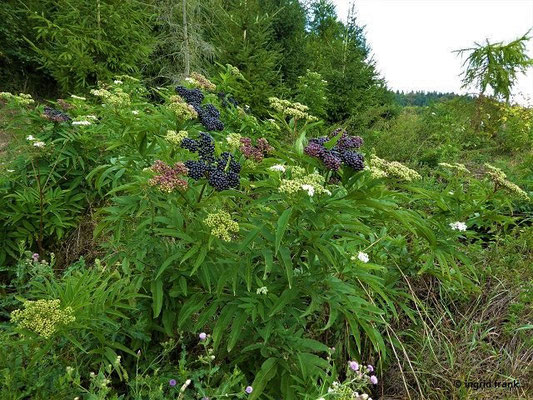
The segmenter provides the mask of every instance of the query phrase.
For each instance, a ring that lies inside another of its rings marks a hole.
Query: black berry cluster
[[[223,107],[227,108],[231,106],[236,107],[237,107],[239,103],[230,95],[228,95],[223,92],[219,92],[218,95],[219,98],[222,103]]]
[[[71,119],[68,115],[60,111],[47,106],[44,109],[44,118],[48,119],[49,121],[58,122],[63,122],[70,121]]]
[[[186,87],[182,86],[177,86],[176,91],[180,97],[181,97],[189,104],[194,106],[195,104],[200,105],[204,99],[204,96],[202,92],[198,89],[187,89]]]
[[[309,143],[303,151],[310,156],[320,159],[328,169],[336,171],[340,168],[343,163],[347,166],[357,171],[364,169],[364,159],[363,155],[353,150],[362,146],[363,142],[362,138],[358,136],[351,136],[343,129],[337,129],[326,137],[312,138]],[[340,135],[334,147],[330,149],[326,148],[325,143]]]
[[[196,152],[199,156],[199,160],[190,160],[185,162],[188,172],[188,176],[195,180],[199,180],[206,177],[208,182],[216,191],[226,190],[232,188],[238,188],[240,183],[240,176],[241,166],[230,153],[226,152],[222,153],[219,157],[215,157],[215,148],[214,139],[207,133],[201,132],[199,139],[193,139],[183,140],[181,146],[192,152]]]
[[[176,91],[186,102],[194,108],[198,115],[201,123],[206,129],[211,131],[214,130],[221,131],[224,129],[224,125],[220,119],[220,113],[213,104],[207,104],[203,107],[201,103],[204,99],[203,93],[198,89],[188,89],[183,86],[177,86]]]

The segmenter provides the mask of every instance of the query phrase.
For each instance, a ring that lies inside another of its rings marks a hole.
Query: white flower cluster
[[[44,148],[46,144],[42,141],[38,141],[33,135],[28,135],[26,138],[28,141],[33,142],[33,146],[39,148]]]
[[[452,230],[465,231],[467,230],[467,226],[464,222],[460,222],[459,221],[451,223],[448,225],[450,226]]]
[[[281,172],[285,172],[286,170],[286,169],[283,165],[279,164],[277,164],[270,167],[269,170],[274,171]]]
[[[369,256],[367,253],[360,251],[357,256],[358,257],[352,255],[351,260],[354,261],[357,259],[362,262],[364,263],[368,263],[369,261]]]
[[[268,292],[268,288],[266,286],[262,286],[264,287],[261,287],[256,290],[256,294],[266,295]]]
[[[78,121],[74,121],[73,120],[72,125],[79,126],[87,126],[93,124],[90,121],[86,120],[80,120]]]

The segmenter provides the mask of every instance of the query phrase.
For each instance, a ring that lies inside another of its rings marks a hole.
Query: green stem
[[[205,189],[207,185],[207,183],[204,183],[203,187],[202,188],[198,199],[197,202],[198,203],[200,202],[203,196]]]

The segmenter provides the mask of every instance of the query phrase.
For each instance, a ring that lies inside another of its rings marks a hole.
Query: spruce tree
[[[281,65],[282,55],[280,46],[274,39],[273,16],[263,11],[260,0],[228,0],[219,2],[216,13],[218,17],[211,31],[211,41],[215,46],[219,62],[223,64],[228,63],[237,67],[248,82],[245,88],[238,95],[240,101],[253,108],[257,112],[265,114],[269,96],[279,96],[283,88],[282,82]]]

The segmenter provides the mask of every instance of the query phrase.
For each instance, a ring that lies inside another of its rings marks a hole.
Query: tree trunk
[[[184,73],[187,78],[190,74],[190,52],[188,32],[187,21],[187,0],[182,0],[183,12],[183,23],[184,45],[185,46],[184,53]]]

